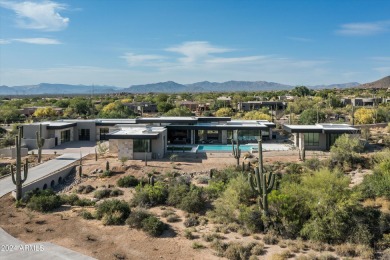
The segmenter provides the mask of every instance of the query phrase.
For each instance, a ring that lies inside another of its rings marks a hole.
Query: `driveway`
[[[57,152],[57,154],[61,154],[76,153],[80,154],[80,152],[81,152],[83,156],[90,154],[95,153],[95,150],[96,142],[86,141],[73,141],[71,142],[67,142],[50,149],[43,149],[42,152],[44,154],[54,154],[54,152]],[[33,150],[35,154],[37,153],[37,149]]]
[[[80,159],[80,153],[67,153],[69,154],[64,154],[56,158],[29,169],[28,173],[27,180],[24,184],[25,185],[43,177],[72,163]],[[12,181],[12,177],[9,176],[4,178],[0,179],[0,197],[10,192],[16,188]]]

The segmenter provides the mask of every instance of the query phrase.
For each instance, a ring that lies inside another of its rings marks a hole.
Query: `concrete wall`
[[[35,137],[34,139],[22,139],[22,144],[23,146],[27,146],[27,148],[31,150],[32,149],[37,149],[36,141]],[[49,149],[55,147],[55,138],[48,138],[50,139],[45,139],[45,142],[43,148],[45,149]]]
[[[154,154],[154,158],[156,159],[160,159],[164,157],[167,151],[167,131],[166,129],[162,132],[161,132],[158,139],[152,139],[152,153]]]
[[[77,122],[77,126],[75,128],[74,137],[74,141],[79,141],[79,130],[82,129],[89,129],[90,131],[90,140],[88,141],[96,141],[96,126],[95,121],[87,121],[83,122]]]
[[[137,152],[133,153],[133,159],[136,160],[144,160],[145,158],[145,153],[143,152]],[[147,153],[147,160],[152,160],[152,153]]]
[[[115,139],[110,139],[109,142],[109,152],[112,153],[118,153],[118,150],[119,140]]]
[[[6,148],[0,149],[0,158],[5,157],[11,157],[9,158],[15,159],[16,157],[16,148],[14,147],[8,147],[10,148]],[[28,155],[28,149],[26,148],[21,148],[21,156],[23,157]]]
[[[23,138],[30,139],[36,139],[36,134],[37,130],[39,133],[39,129],[40,125],[38,124],[32,124],[30,125],[23,125]],[[46,124],[42,124],[42,138],[46,139],[50,137],[49,134],[49,130],[47,130],[47,126]]]
[[[22,189],[22,196],[27,192],[32,190],[39,189],[41,190],[46,189],[52,188],[56,185],[63,181],[71,172],[76,166],[72,165],[58,171],[44,177],[33,182],[23,186]],[[15,198],[16,196],[16,191],[13,191],[12,194]]]

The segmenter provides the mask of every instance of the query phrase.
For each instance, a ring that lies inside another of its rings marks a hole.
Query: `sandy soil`
[[[172,208],[181,220],[174,223],[169,223],[170,229],[159,238],[151,238],[142,231],[131,229],[126,226],[103,226],[99,220],[84,220],[77,214],[83,209],[79,207],[72,207],[64,206],[52,213],[46,214],[30,211],[25,208],[15,208],[14,201],[10,195],[0,198],[0,226],[15,237],[29,243],[40,241],[48,241],[99,259],[220,259],[209,247],[209,243],[202,240],[202,235],[214,232],[215,226],[211,223],[196,227],[194,234],[198,237],[193,240],[189,240],[184,237],[184,227],[185,213],[180,210]],[[80,185],[91,185],[96,188],[108,187],[115,184],[118,179],[126,175],[133,175],[137,177],[146,177],[148,172],[153,172],[157,175],[172,171],[183,172],[204,173],[212,169],[221,169],[231,165],[235,165],[235,160],[230,154],[220,155],[201,155],[191,156],[184,154],[179,155],[177,162],[172,162],[167,159],[162,161],[150,161],[146,167],[142,161],[129,161],[124,164],[114,157],[105,156],[95,162],[94,155],[90,155],[87,159],[83,159],[83,171],[85,175]],[[258,242],[262,240],[262,233],[255,236],[243,236],[234,232],[228,234],[218,233],[224,238],[224,242],[234,241],[243,243]],[[265,162],[284,161],[298,161],[298,155],[289,151],[282,157],[270,153],[265,156]],[[283,252],[289,248],[285,245],[265,245],[266,254],[262,255],[259,259],[270,259],[272,254]],[[95,170],[104,170],[106,161],[110,162],[110,167],[117,173],[109,178],[99,178]],[[124,195],[117,198],[129,201],[134,193],[134,188],[123,188]],[[160,215],[165,209],[161,207],[149,209],[165,222],[167,220]],[[302,249],[295,253],[294,257],[304,254],[314,254],[312,249]],[[192,245],[195,241],[207,247],[203,249],[193,249]],[[92,198],[92,194],[79,196]],[[86,209],[93,212],[93,206]]]

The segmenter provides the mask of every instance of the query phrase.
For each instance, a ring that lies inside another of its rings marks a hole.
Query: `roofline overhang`
[[[77,123],[69,123],[69,124],[58,126],[52,125],[48,125],[45,127],[49,130],[57,130],[64,129],[77,126]]]
[[[158,139],[159,135],[159,134],[150,135],[146,134],[139,135],[131,134],[132,135],[120,134],[117,135],[113,134],[105,134],[104,136],[109,139]]]
[[[268,130],[270,127],[264,125],[256,126],[248,126],[228,125],[209,125],[211,126],[203,125],[168,125],[164,127],[168,128],[166,129],[177,130]]]

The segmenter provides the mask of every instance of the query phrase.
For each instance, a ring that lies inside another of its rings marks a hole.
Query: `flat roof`
[[[317,124],[313,125],[283,125],[283,129],[291,133],[360,133],[360,129],[355,128],[347,124]]]
[[[166,131],[165,127],[138,127],[134,126],[130,127],[126,126],[121,127],[121,129],[117,130],[104,135],[110,139],[157,139],[160,133]]]

